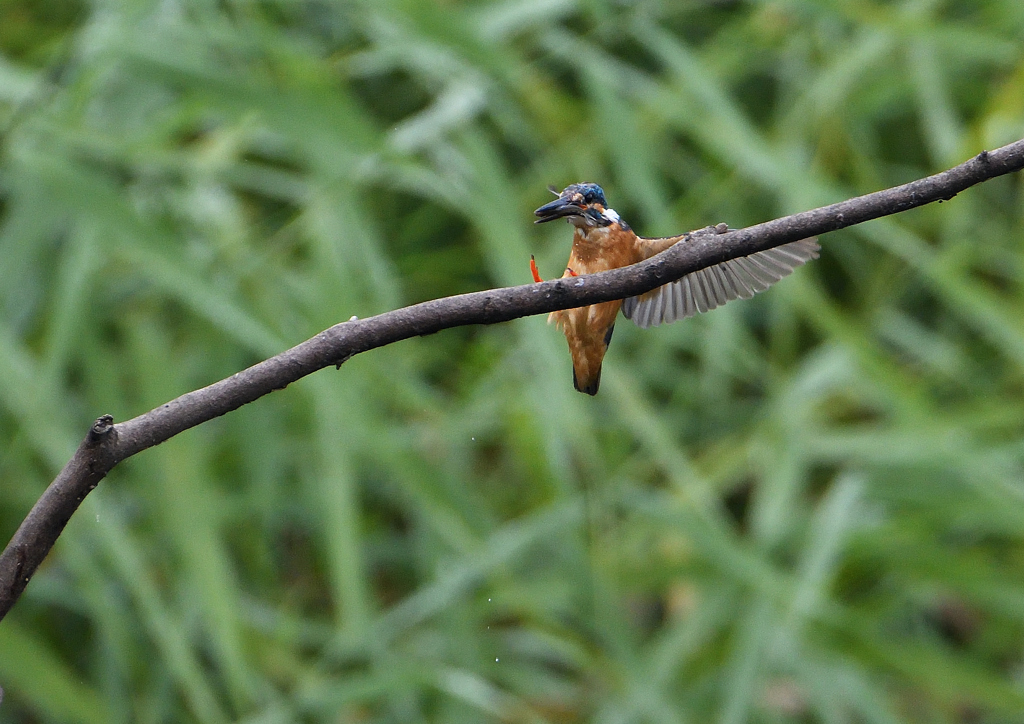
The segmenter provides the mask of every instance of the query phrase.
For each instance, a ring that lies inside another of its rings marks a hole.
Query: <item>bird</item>
[[[820,246],[815,238],[807,238],[710,266],[638,296],[553,312],[547,318],[564,332],[572,359],[575,390],[594,396],[600,387],[602,363],[611,340],[619,311],[642,329],[668,323],[712,310],[733,299],[747,299],[764,290],[819,254]],[[548,187],[558,198],[536,209],[537,224],[564,218],[574,227],[571,252],[563,278],[606,271],[640,262],[690,238],[689,234],[658,238],[639,237],[616,211],[608,206],[603,189],[596,183],[582,182],[569,185],[559,193],[553,185]],[[529,265],[535,282],[542,282],[533,255]]]

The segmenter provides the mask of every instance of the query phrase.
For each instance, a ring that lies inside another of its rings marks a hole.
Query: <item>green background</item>
[[[1024,269],[1021,179],[1008,176],[929,207],[823,237],[823,257],[759,297],[683,323],[642,331],[620,320],[596,399],[573,392],[565,339],[541,317],[441,333],[361,355],[122,463],[86,501],[0,631],[0,722],[405,722],[983,724],[1024,722]],[[528,282],[531,252],[546,278],[561,274],[571,229],[530,223],[549,185],[593,180],[640,233],[661,236],[724,221],[739,227],[915,179],[1024,136],[1024,4],[1017,0],[680,0],[367,0],[361,3],[300,0],[0,0],[0,520],[5,541],[100,413],[124,420],[278,352],[337,322],[455,293]]]

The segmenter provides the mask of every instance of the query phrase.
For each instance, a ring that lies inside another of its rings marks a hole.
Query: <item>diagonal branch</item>
[[[973,185],[1024,168],[1024,143],[1023,139],[991,152],[983,152],[955,168],[911,183],[735,231],[718,233],[712,228],[690,234],[689,239],[642,263],[603,273],[436,299],[369,318],[341,323],[284,352],[211,385],[183,395],[138,417],[115,425],[109,415],[98,419],[73,457],[33,507],[0,557],[0,619],[10,610],[84,498],[114,466],[126,458],[165,441],[183,431],[224,414],[325,367],[340,364],[354,355],[412,337],[464,325],[493,323],[637,295],[714,264],[942,200],[948,200]]]

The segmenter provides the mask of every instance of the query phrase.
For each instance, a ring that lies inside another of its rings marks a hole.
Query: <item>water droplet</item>
[[[499,659],[497,658],[496,657],[495,662],[499,662]]]

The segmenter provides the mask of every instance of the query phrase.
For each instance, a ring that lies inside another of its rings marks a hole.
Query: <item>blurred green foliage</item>
[[[469,722],[994,724],[1024,721],[1024,268],[1021,179],[1003,177],[947,202],[824,237],[823,258],[754,300],[646,333],[620,322],[597,399],[574,393],[564,339],[541,318],[442,333],[362,355],[125,462],[87,500],[0,631],[0,722]],[[0,513],[5,541],[99,413],[124,420],[284,349],[339,321],[459,292],[528,282],[531,251],[545,276],[558,276],[568,255],[569,228],[530,224],[548,183],[600,182],[617,210],[645,235],[664,235],[723,221],[736,227],[912,180],[1024,135],[1024,4],[1017,0],[364,0],[3,0],[0,4]]]

